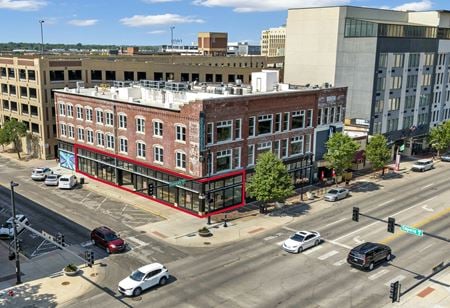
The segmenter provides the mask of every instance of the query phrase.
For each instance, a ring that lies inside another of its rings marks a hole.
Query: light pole
[[[19,250],[17,233],[16,216],[16,212],[14,194],[14,187],[18,186],[19,184],[12,181],[10,182],[11,198],[11,202],[13,218],[13,222],[14,242],[15,250],[16,270],[16,275],[17,281],[16,279],[16,284],[21,284],[20,264],[19,255]]]
[[[39,20],[40,25],[41,37],[41,54],[44,54],[44,47],[43,32],[43,23],[46,21],[42,20]]]
[[[171,52],[173,52],[173,31],[175,28],[175,26],[170,26],[171,34]]]

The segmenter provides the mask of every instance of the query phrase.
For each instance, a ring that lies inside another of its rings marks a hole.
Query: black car
[[[390,261],[392,256],[391,253],[391,248],[385,245],[376,243],[366,242],[352,249],[349,253],[347,258],[347,262],[353,266],[358,267],[363,269],[367,269],[371,271],[377,263],[385,261]]]

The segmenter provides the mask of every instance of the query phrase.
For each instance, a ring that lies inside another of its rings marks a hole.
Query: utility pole
[[[20,262],[19,257],[19,248],[17,232],[16,216],[16,212],[14,194],[14,187],[18,186],[19,184],[12,181],[10,182],[11,198],[11,202],[13,218],[13,224],[14,242],[15,250],[16,270],[16,275],[17,281],[16,279],[16,284],[21,284]]]
[[[41,54],[44,54],[44,47],[43,32],[43,23],[46,21],[42,20],[39,20],[40,25],[41,37]]]
[[[175,28],[175,26],[170,26],[171,34],[171,52],[173,52],[173,44],[174,40],[173,39],[173,31]]]

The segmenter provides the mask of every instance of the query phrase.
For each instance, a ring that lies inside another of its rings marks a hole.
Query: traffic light
[[[86,260],[89,267],[93,267],[91,266],[93,265],[95,260],[94,257],[94,252],[91,250],[86,250],[85,253],[85,260]]]
[[[353,209],[352,220],[358,222],[359,220],[359,207],[353,207]]]
[[[395,232],[395,218],[390,217],[389,216],[388,221],[387,231],[393,233]]]
[[[59,245],[64,246],[65,246],[65,239],[63,234],[62,233],[58,233],[57,236],[56,241]]]
[[[390,291],[389,298],[393,299],[392,300],[392,303],[397,302],[399,301],[400,297],[400,285],[399,281],[397,281],[390,284]]]
[[[153,196],[154,194],[154,185],[153,183],[149,183],[147,188],[148,194],[148,195]]]

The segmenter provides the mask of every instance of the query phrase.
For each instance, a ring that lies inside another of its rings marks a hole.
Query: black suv
[[[379,262],[386,261],[390,261],[392,256],[391,253],[391,248],[385,245],[376,243],[366,242],[352,249],[348,255],[347,262],[352,265],[364,269],[373,270],[375,264]]]

